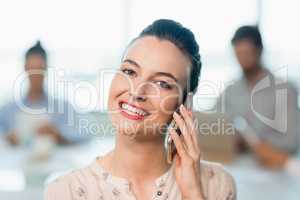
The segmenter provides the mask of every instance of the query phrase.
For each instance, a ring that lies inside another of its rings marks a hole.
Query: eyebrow
[[[171,74],[166,72],[156,72],[155,75],[161,75],[166,76],[172,79],[176,82],[178,82],[178,79]]]
[[[178,79],[170,73],[164,72],[155,72],[154,76],[161,75],[166,76],[172,79],[176,82],[178,82]],[[123,59],[123,63],[127,63],[126,62],[135,66],[136,67],[140,68],[141,67],[138,63],[133,60],[129,59],[125,59],[124,61]]]
[[[140,65],[136,62],[130,59],[127,59],[123,60],[123,64],[124,63],[126,62],[131,64],[137,67],[140,67]]]

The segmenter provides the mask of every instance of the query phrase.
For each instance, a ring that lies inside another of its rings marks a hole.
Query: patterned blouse
[[[136,200],[136,198],[131,190],[130,183],[124,178],[113,176],[107,171],[95,160],[92,164],[82,169],[76,170],[55,180],[55,181],[49,184],[46,190],[45,197],[46,200]],[[225,171],[223,167],[219,164],[209,162],[205,161],[201,161],[200,165],[201,169],[201,180],[203,192],[206,200],[236,200],[236,189],[234,181],[231,175]],[[152,200],[182,200],[180,191],[175,179],[174,170],[174,162],[173,164],[166,173],[159,177],[155,180],[156,190],[152,196]],[[97,159],[101,159],[99,156]]]

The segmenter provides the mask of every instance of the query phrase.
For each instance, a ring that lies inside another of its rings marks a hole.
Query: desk
[[[237,194],[239,200],[286,200],[300,200],[300,178],[292,177],[288,174],[282,171],[271,171],[261,167],[255,161],[251,155],[241,155],[234,163],[224,166],[233,176],[236,182],[238,195]],[[300,155],[298,157],[300,160]]]
[[[44,185],[48,182],[59,176],[72,170],[78,168],[85,166],[92,162],[96,156],[107,153],[114,145],[114,138],[103,138],[84,144],[65,147],[58,147],[54,150],[53,154],[47,162],[42,162],[34,164],[28,164],[28,158],[30,153],[27,149],[6,147],[5,148],[0,146],[0,155],[1,159],[0,166],[0,200],[18,200],[22,199],[27,200],[39,200],[43,199]]]

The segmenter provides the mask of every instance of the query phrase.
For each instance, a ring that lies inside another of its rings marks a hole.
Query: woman
[[[185,28],[180,24],[171,20],[158,20],[143,30],[141,34],[131,42],[124,54],[119,72],[115,76],[110,87],[109,102],[110,117],[117,131],[115,148],[107,154],[99,157],[89,166],[58,179],[49,185],[46,195],[48,200],[59,199],[120,199],[124,200],[131,199],[136,199],[140,200],[151,199],[163,200],[168,199],[174,200],[235,199],[235,190],[233,178],[219,165],[200,161],[200,150],[197,138],[197,128],[193,122],[192,112],[181,105],[188,91],[196,92],[201,65],[198,45],[192,32]],[[166,151],[164,146],[166,127],[174,118],[182,133],[180,137],[173,129],[169,131],[177,149],[177,153],[172,164],[168,164],[166,157]],[[181,116],[174,112],[179,107]]]
[[[48,65],[48,56],[47,52],[42,45],[40,41],[37,41],[35,45],[28,49],[25,54],[25,64],[24,68],[28,79],[29,86],[28,91],[25,96],[18,98],[15,97],[13,101],[0,108],[0,132],[2,131],[11,145],[24,145],[29,146],[34,143],[39,136],[46,136],[58,144],[68,144],[82,141],[85,138],[77,136],[79,135],[74,133],[77,129],[66,124],[69,113],[75,114],[72,106],[67,102],[60,101],[47,94],[46,90],[44,88],[44,81]],[[15,93],[16,94],[22,93],[23,89],[23,82],[16,81],[16,85],[14,85]],[[64,109],[64,114],[59,110]]]

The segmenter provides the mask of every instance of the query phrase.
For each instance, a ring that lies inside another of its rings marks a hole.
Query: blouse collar
[[[95,161],[94,160],[91,166],[94,173],[95,173],[104,180],[115,185],[121,185],[127,187],[129,187],[130,183],[127,179],[120,177],[114,176],[100,165],[97,161],[97,160],[101,159],[101,156],[98,156]],[[163,188],[171,177],[172,177],[172,173],[174,166],[174,162],[173,162],[170,168],[163,174],[157,178],[155,180],[155,185],[159,188]]]

